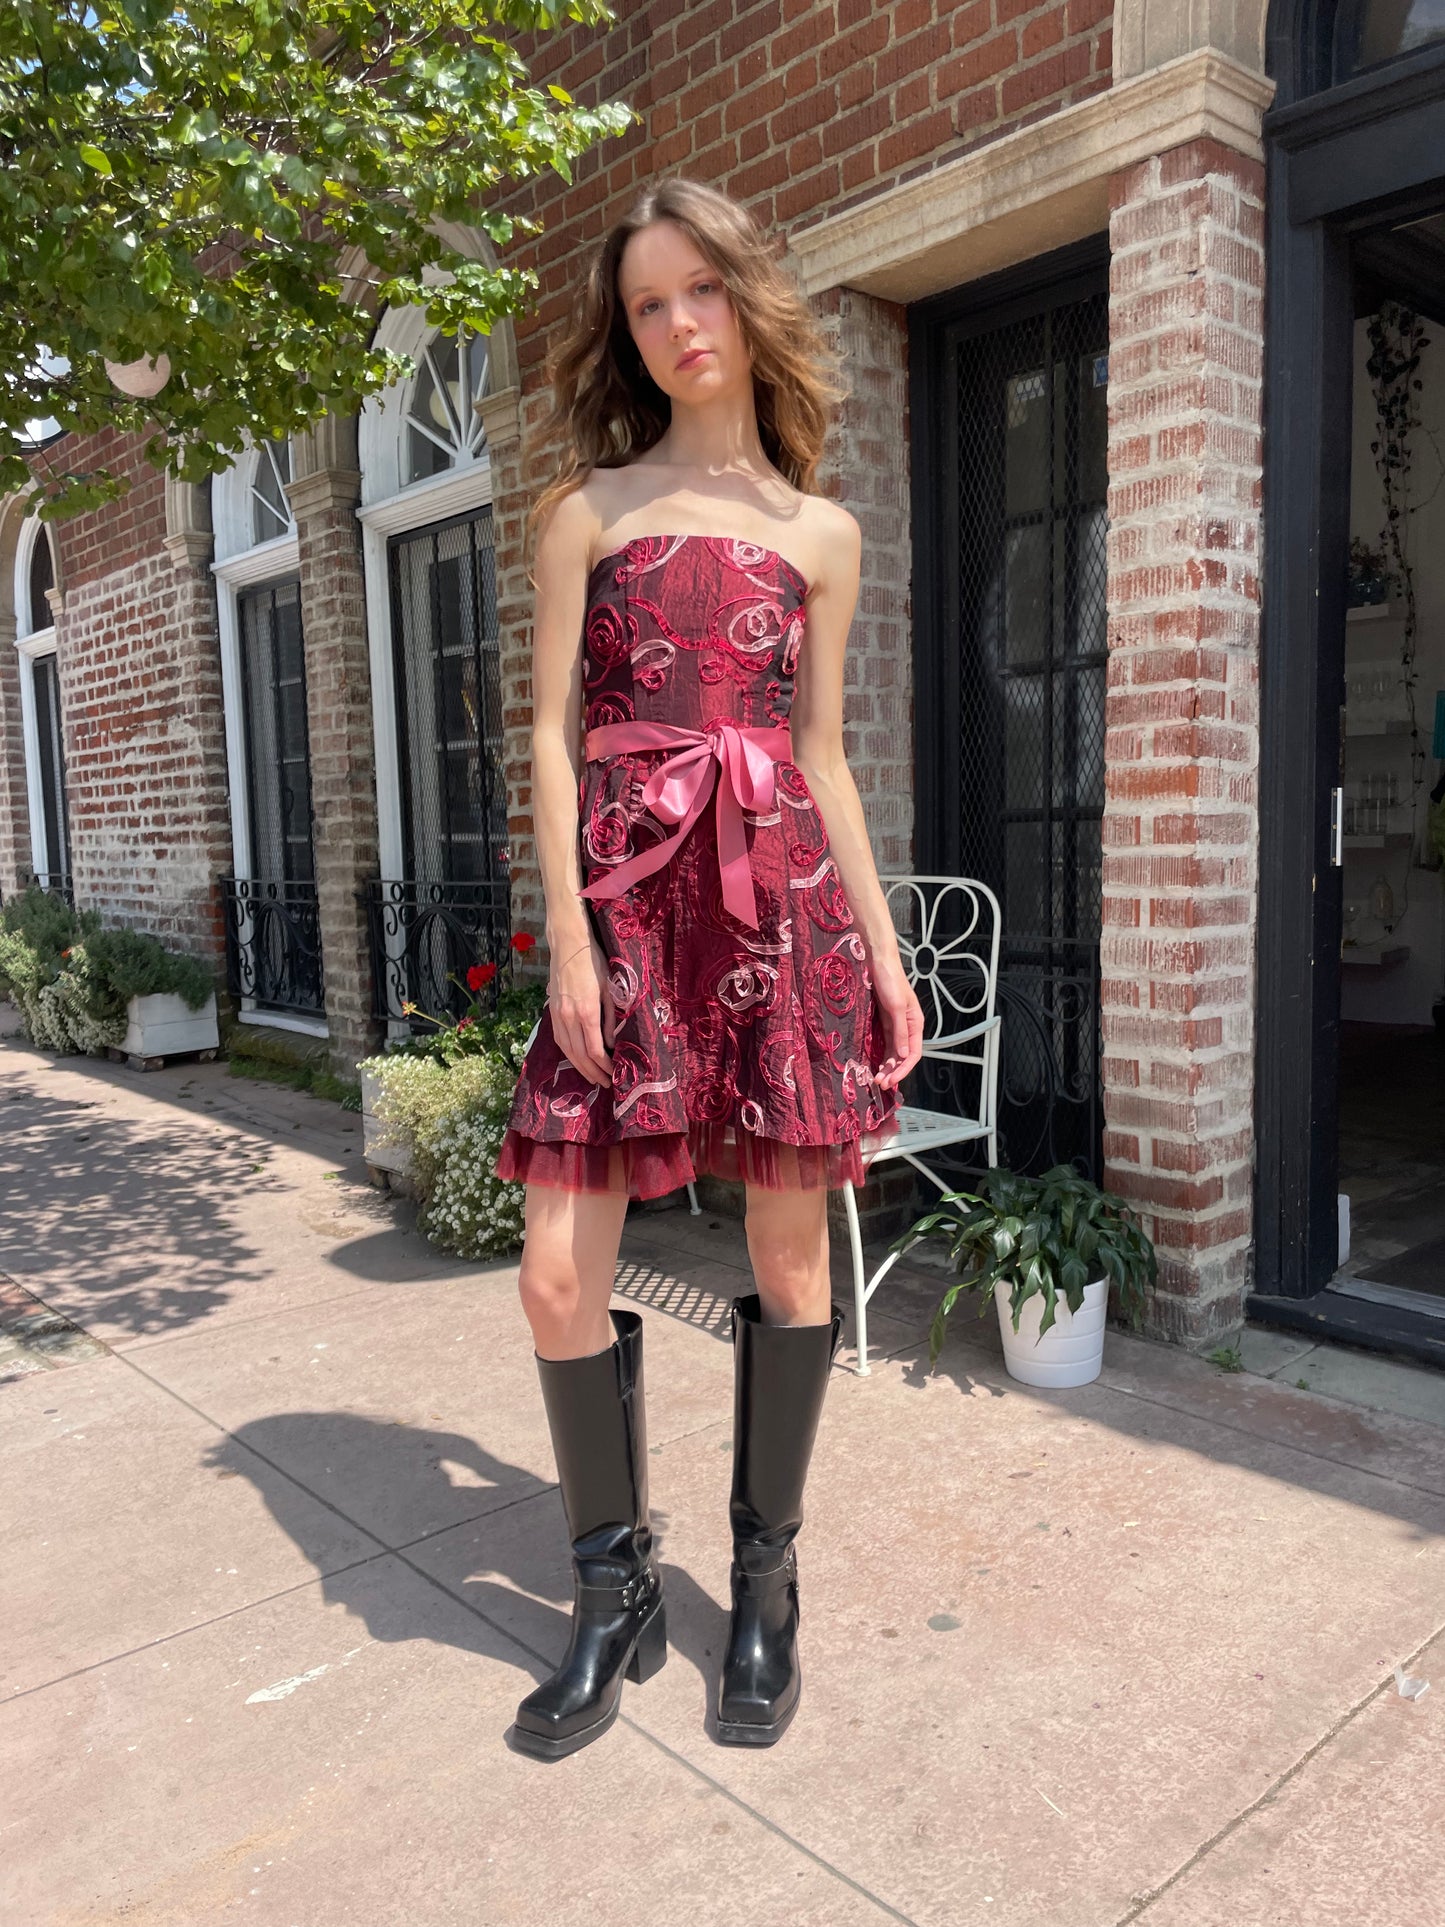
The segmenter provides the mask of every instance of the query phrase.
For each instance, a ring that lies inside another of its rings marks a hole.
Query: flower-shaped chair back
[[[919,998],[925,1021],[924,1056],[962,1063],[981,1064],[986,1040],[978,1032],[995,1014],[1001,915],[997,898],[987,885],[974,878],[924,875],[885,875],[879,878],[893,918],[902,964]]]

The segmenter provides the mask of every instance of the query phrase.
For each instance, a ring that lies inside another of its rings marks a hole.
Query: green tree
[[[323,415],[347,411],[412,367],[409,358],[369,346],[376,316],[340,271],[361,254],[377,306],[425,301],[430,324],[488,333],[497,318],[523,310],[537,275],[464,259],[432,229],[435,222],[470,222],[500,247],[541,224],[489,209],[497,183],[551,169],[570,182],[572,159],[636,118],[624,102],[581,108],[561,87],[531,88],[523,61],[498,33],[614,23],[602,0],[393,0],[384,9],[356,0],[101,0],[7,0],[0,28],[0,493],[40,486],[39,512],[48,519],[86,510],[125,494],[127,478],[107,468],[65,468],[65,440],[28,459],[20,438],[38,420],[83,434],[105,428],[146,433],[145,458],[192,482],[228,466],[245,441],[298,432]],[[171,370],[158,395],[137,400],[117,392],[104,363],[156,362],[164,354]],[[423,284],[428,266],[451,270],[451,282]]]

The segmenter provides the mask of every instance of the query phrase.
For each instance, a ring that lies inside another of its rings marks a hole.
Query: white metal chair
[[[861,1147],[870,1169],[901,1157],[945,1193],[957,1187],[931,1170],[918,1153],[983,1140],[989,1166],[997,1163],[997,1102],[1000,1018],[996,1010],[1001,917],[998,901],[987,885],[973,878],[896,874],[880,878],[898,932],[901,961],[923,1007],[925,1022],[924,1058],[972,1066],[978,1070],[977,1115],[969,1116],[905,1105],[900,1108],[898,1134],[880,1141],[865,1136]],[[867,1304],[900,1254],[890,1252],[868,1280],[853,1184],[843,1187],[854,1273],[857,1375],[871,1375],[867,1357]]]

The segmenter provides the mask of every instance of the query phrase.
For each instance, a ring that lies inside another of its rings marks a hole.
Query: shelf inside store
[[[1399,850],[1409,848],[1413,840],[1411,833],[1407,831],[1378,833],[1345,834],[1342,840],[1344,849],[1375,850]]]
[[[1356,722],[1346,721],[1345,732],[1346,737],[1409,737],[1411,730],[1409,718],[1378,718],[1372,717]]]
[[[1409,945],[1392,946],[1376,951],[1369,951],[1346,945],[1341,950],[1341,965],[1378,970],[1392,968],[1406,962],[1411,954]]]
[[[1393,599],[1386,602],[1355,605],[1347,608],[1346,619],[1349,624],[1364,623],[1385,620],[1404,620],[1406,613],[1406,603],[1401,599]]]

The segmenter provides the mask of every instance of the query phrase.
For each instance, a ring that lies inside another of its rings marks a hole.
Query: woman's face
[[[631,236],[623,251],[618,269],[618,294],[641,359],[655,382],[669,396],[686,402],[712,398],[751,380],[750,362],[728,294],[719,276],[683,230],[669,220],[657,220]]]

